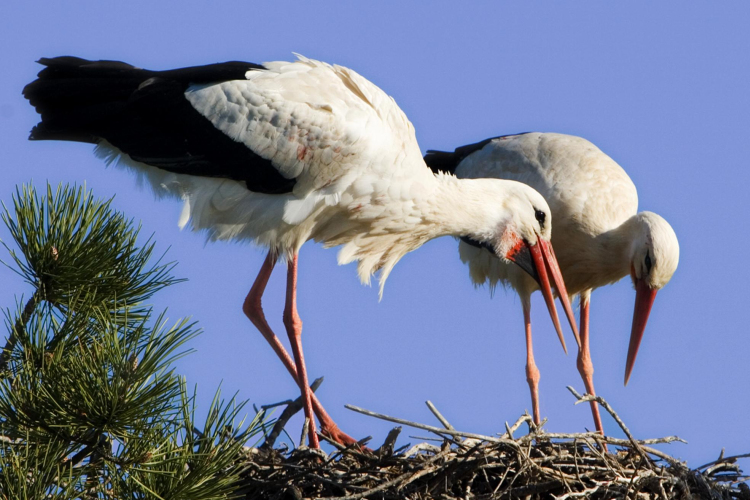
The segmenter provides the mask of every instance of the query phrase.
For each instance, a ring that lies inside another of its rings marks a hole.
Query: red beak
[[[554,284],[562,304],[576,341],[578,347],[580,348],[581,344],[579,334],[575,317],[570,303],[569,298],[558,262],[555,255],[551,242],[545,240],[539,239],[537,244],[541,245],[542,249],[545,254],[548,269],[553,278]]]
[[[539,237],[537,244],[518,247],[515,253],[505,256],[526,271],[538,282],[563,349],[567,354],[567,350],[555,305],[549,277],[550,274],[572,328],[577,343],[580,347],[580,341],[574,315],[572,310],[559,266],[550,243]],[[522,249],[528,249],[531,259],[530,263],[528,259]]]
[[[636,298],[630,340],[628,353],[627,357],[624,384],[627,385],[630,377],[649,316],[650,312],[658,290],[650,288],[645,281],[635,278]]]

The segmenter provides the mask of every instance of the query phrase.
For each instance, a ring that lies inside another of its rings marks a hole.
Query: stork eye
[[[645,260],[645,264],[647,272],[647,274],[650,273],[650,272],[652,268],[652,262],[649,254],[647,253]]]
[[[535,217],[536,219],[539,223],[541,227],[543,227],[545,222],[546,216],[545,212],[544,212],[540,210],[535,210]]]

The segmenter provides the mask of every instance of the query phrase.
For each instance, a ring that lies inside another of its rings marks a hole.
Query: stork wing
[[[370,170],[376,173],[408,166],[421,156],[411,124],[390,96],[352,70],[303,58],[295,62],[274,62],[261,65],[237,61],[165,71],[150,71],[115,61],[90,61],[70,56],[39,60],[46,67],[35,81],[25,87],[24,94],[42,115],[42,121],[31,131],[31,140],[69,140],[110,145],[135,162],[179,174],[240,180],[253,192],[276,194],[293,191],[302,198],[314,190],[329,187],[347,177]]]
[[[351,70],[300,57],[300,61],[264,63],[265,71],[249,71],[246,80],[234,80],[215,84],[191,86],[186,93],[187,100],[220,131],[270,162],[284,178],[297,180],[292,191],[302,200],[314,193],[320,196],[333,196],[342,192],[356,180],[360,182],[365,178],[380,179],[420,177],[430,174],[422,162],[413,127],[393,99],[376,86]]]
[[[429,152],[425,159],[432,169],[449,169],[459,177],[472,178],[497,178],[522,182],[534,188],[544,196],[552,211],[554,232],[564,229],[561,222],[596,224],[596,233],[616,227],[637,212],[637,193],[633,183],[621,167],[592,143],[580,137],[561,134],[536,132],[496,137],[474,144],[457,148],[453,153]],[[591,213],[604,214],[600,219],[589,217]]]

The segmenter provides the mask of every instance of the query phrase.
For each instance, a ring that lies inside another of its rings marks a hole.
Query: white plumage
[[[449,174],[434,175],[425,165],[411,124],[392,98],[352,70],[300,57],[296,62],[230,63],[160,72],[149,71],[112,61],[91,62],[70,57],[40,60],[47,67],[23,92],[42,114],[42,121],[32,132],[32,139],[69,139],[96,143],[99,156],[136,170],[161,195],[172,195],[185,201],[180,224],[208,232],[210,239],[247,239],[269,248],[268,256],[245,302],[244,311],[262,332],[301,387],[308,419],[316,412],[326,433],[347,444],[354,441],[340,432],[308,389],[300,340],[301,324],[296,312],[297,251],[310,238],[329,246],[340,246],[339,263],[358,262],[358,274],[364,283],[380,269],[381,294],[387,275],[402,256],[433,238],[445,235],[466,237],[490,247],[506,261],[516,261],[529,272],[539,274],[550,302],[552,295],[545,271],[549,267],[558,290],[565,290],[549,244],[551,230],[549,207],[540,194],[523,184],[492,179],[460,180]],[[266,323],[260,300],[278,255],[288,258],[287,302],[284,318],[294,353],[294,363]],[[62,89],[69,89],[71,102],[61,102]],[[310,425],[310,442],[317,446],[316,430]],[[560,332],[553,303],[549,307]]]
[[[464,154],[454,158],[454,173],[461,178],[494,178],[519,181],[533,187],[545,197],[554,215],[555,227],[553,242],[568,291],[572,295],[579,294],[581,304],[581,348],[579,352],[578,364],[588,392],[593,394],[593,368],[588,350],[588,311],[592,289],[618,281],[630,273],[638,294],[626,372],[626,383],[633,365],[655,293],[667,283],[676,269],[679,258],[679,246],[674,231],[663,218],[652,212],[637,212],[638,199],[635,186],[622,168],[593,144],[580,137],[550,133],[528,133],[495,138],[463,149]],[[527,312],[529,295],[538,287],[527,275],[502,262],[483,249],[462,242],[459,249],[461,259],[469,265],[471,277],[475,283],[508,284],[518,291]],[[603,432],[597,407],[593,404],[597,429]],[[433,153],[433,155],[447,155],[456,153]]]
[[[230,179],[211,179],[167,172],[131,160],[108,142],[99,143],[99,155],[140,169],[158,194],[170,193],[185,201],[185,214],[180,223],[198,230],[207,230],[212,239],[249,239],[287,255],[294,254],[310,237],[331,245],[342,244],[341,263],[360,260],[360,275],[366,283],[373,272],[385,266],[382,282],[393,264],[413,247],[409,242],[402,249],[397,240],[369,246],[362,234],[371,231],[376,234],[402,233],[423,217],[422,211],[436,209],[417,205],[433,195],[439,183],[424,164],[411,124],[391,97],[350,69],[301,58],[296,62],[264,63],[265,71],[247,71],[247,79],[190,86],[185,94],[192,106],[218,129],[272,163],[284,178],[297,179],[293,191],[281,195],[251,192],[240,182]]]

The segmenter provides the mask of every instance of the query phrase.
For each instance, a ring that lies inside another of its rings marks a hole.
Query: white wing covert
[[[285,178],[297,179],[293,190],[294,198],[287,201],[284,211],[284,221],[292,225],[301,223],[322,204],[330,206],[340,203],[340,197],[355,183],[354,195],[382,191],[389,176],[414,177],[412,173],[401,170],[421,166],[425,175],[430,173],[423,165],[412,125],[390,96],[352,70],[300,57],[300,61],[263,63],[267,70],[252,70],[247,73],[247,80],[234,80],[212,85],[192,86],[185,95],[191,104],[220,130],[232,138],[243,143],[263,158],[268,159]]]
[[[455,171],[458,176],[473,178],[491,177],[519,181],[529,185],[541,193],[547,200],[552,211],[553,227],[558,227],[555,221],[565,221],[572,224],[597,225],[587,229],[598,233],[618,226],[637,211],[637,192],[633,183],[621,167],[592,143],[580,137],[551,133],[528,133],[519,135],[499,137],[490,141],[485,147],[464,159]],[[585,217],[586,213],[598,213],[606,216],[597,218]]]

